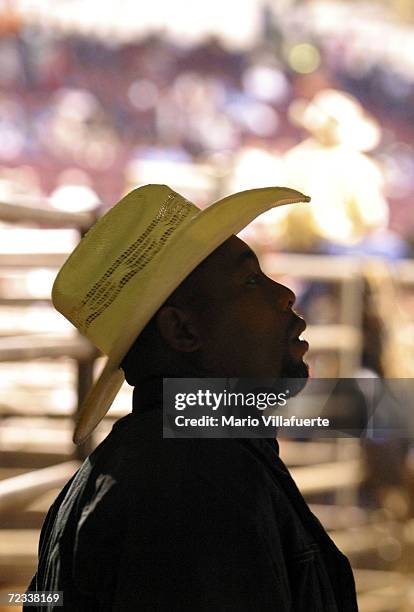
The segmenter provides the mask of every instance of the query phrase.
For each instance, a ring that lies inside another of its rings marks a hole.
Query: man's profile
[[[276,439],[162,439],[162,382],[164,377],[289,377],[306,380],[309,370],[303,359],[309,345],[300,338],[307,324],[294,312],[295,293],[264,275],[253,251],[235,234],[264,210],[276,205],[309,201],[302,193],[283,188],[255,189],[222,199],[203,212],[166,186],[150,185],[131,192],[94,225],[66,262],[54,283],[53,298],[55,306],[108,356],[107,364],[87,398],[75,434],[76,442],[85,439],[108,410],[124,378],[134,387],[132,412],[115,423],[109,436],[98,446],[64,488],[48,512],[41,534],[38,568],[28,590],[63,591],[64,611],[120,611],[325,612],[358,610],[351,568],[309,509],[279,457]]]

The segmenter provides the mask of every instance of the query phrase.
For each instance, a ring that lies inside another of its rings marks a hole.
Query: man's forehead
[[[232,235],[195,268],[172,295],[175,299],[181,295],[187,296],[187,291],[200,295],[206,292],[210,294],[219,285],[226,284],[230,276],[243,266],[243,262],[252,258],[257,261],[256,255],[248,246],[245,242],[236,236]]]
[[[247,259],[257,259],[256,255],[248,245],[242,240],[233,234],[206,259],[206,264],[212,263],[210,264],[224,265],[230,267],[235,267],[242,263]]]

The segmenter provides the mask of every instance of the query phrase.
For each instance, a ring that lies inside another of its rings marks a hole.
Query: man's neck
[[[138,384],[134,388],[133,394],[132,409],[133,412],[142,412],[162,407],[163,397],[163,378],[155,377],[150,377],[143,380]]]

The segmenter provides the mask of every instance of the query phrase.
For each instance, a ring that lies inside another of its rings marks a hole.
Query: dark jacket
[[[307,506],[279,456],[277,442],[268,440],[216,439],[162,439],[162,409],[145,407],[117,421],[110,434],[87,459],[62,491],[48,512],[40,538],[38,569],[28,590],[60,590],[64,592],[64,607],[55,609],[76,612],[114,611],[173,612],[349,612],[357,610],[354,582],[349,562],[338,550]]]

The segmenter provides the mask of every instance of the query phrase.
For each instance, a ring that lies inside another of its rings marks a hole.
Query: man
[[[53,297],[55,305],[108,355],[108,362],[86,401],[74,436],[78,441],[85,438],[108,409],[121,381],[119,366],[134,389],[132,413],[119,420],[103,443],[92,453],[52,505],[42,529],[38,569],[28,591],[63,590],[64,611],[124,611],[314,612],[357,611],[353,576],[347,559],[338,551],[304,501],[278,455],[277,441],[265,439],[162,439],[162,377],[291,377],[307,379],[308,369],[303,359],[308,344],[299,338],[306,324],[294,311],[294,292],[264,275],[253,252],[235,234],[255,216],[271,206],[307,200],[295,190],[272,188],[253,190],[223,199],[202,212],[165,186],[145,186],[129,194],[92,228],[65,264],[54,283]]]

